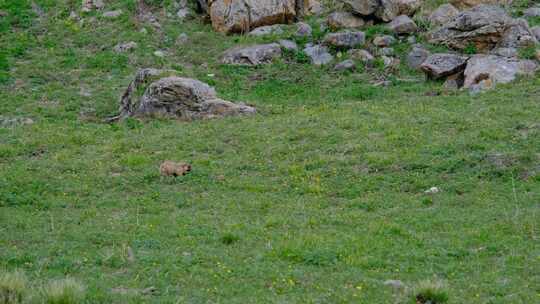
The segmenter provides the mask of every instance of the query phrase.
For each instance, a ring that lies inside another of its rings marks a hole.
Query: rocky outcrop
[[[89,12],[93,10],[96,10],[103,9],[105,5],[103,0],[83,0],[82,3],[82,11],[85,12]]]
[[[497,6],[484,5],[480,5],[468,10],[460,13],[449,22],[439,28],[434,30],[428,34],[428,41],[433,44],[443,44],[455,49],[462,50],[473,44],[479,52],[484,52],[489,50],[496,46],[502,38],[507,29],[512,25],[512,19],[506,14],[505,10]]]
[[[503,34],[497,46],[497,47],[508,48],[518,48],[534,46],[538,42],[535,35],[529,27],[527,21],[523,19],[515,19],[509,26],[509,27]]]
[[[419,9],[422,2],[421,0],[342,0],[354,13],[365,16],[374,16],[386,22],[390,21],[401,15],[411,16]]]
[[[482,90],[492,88],[499,83],[508,83],[514,81],[518,75],[531,75],[538,69],[538,65],[533,60],[521,60],[517,59],[491,55],[476,55],[469,59],[467,66],[464,72],[465,78],[463,87],[474,90]]]
[[[426,74],[430,79],[438,79],[458,73],[464,70],[467,63],[467,58],[459,55],[453,54],[445,54],[439,53],[431,55],[422,63],[420,67]]]
[[[236,47],[226,51],[222,57],[221,62],[225,64],[238,65],[243,65],[254,66],[258,65],[271,63],[273,59],[277,58],[281,56],[281,48],[279,44],[276,43],[266,44],[243,47]]]
[[[507,5],[511,4],[514,0],[450,0],[449,2],[456,7],[460,9],[466,9],[474,7],[481,4],[500,5]]]
[[[282,25],[275,24],[277,25],[262,26],[257,28],[248,33],[250,34],[248,35],[255,36],[278,35],[283,33],[283,30]]]
[[[120,114],[117,118],[121,119],[128,117],[156,117],[173,118],[185,120],[203,119],[235,115],[253,114],[257,111],[253,108],[242,104],[237,104],[218,98],[214,89],[207,84],[194,79],[171,76],[174,72],[151,69],[143,69],[138,72],[135,78],[121,98]],[[140,92],[144,92],[141,96],[137,96]]]

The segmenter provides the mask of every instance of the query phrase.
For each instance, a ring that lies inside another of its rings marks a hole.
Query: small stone
[[[138,46],[136,42],[130,41],[132,42],[123,43],[119,44],[114,47],[114,51],[117,53],[121,53],[128,52],[134,50]]]
[[[296,51],[298,50],[298,46],[295,41],[289,40],[279,40],[278,42],[282,48],[288,51]]]
[[[161,50],[158,50],[153,53],[154,55],[154,56],[161,58],[163,58],[167,55],[166,54],[165,52]]]
[[[396,291],[405,289],[406,286],[405,285],[402,281],[398,280],[388,280],[384,282],[384,285],[393,288],[395,292]]]
[[[436,194],[440,192],[440,189],[437,187],[431,187],[431,188],[425,191],[424,192],[424,193],[429,194]]]
[[[121,10],[113,10],[115,11],[111,11],[105,12],[103,13],[103,17],[113,19],[118,17],[122,15],[123,13],[123,11]]]
[[[531,28],[531,31],[539,42],[540,40],[540,26],[536,26]]]
[[[327,21],[328,26],[333,30],[346,29],[358,28],[362,27],[366,24],[363,19],[349,12],[333,12],[328,16]]]
[[[276,34],[274,35],[279,35],[283,33],[283,30],[281,25],[270,25],[268,26],[263,26],[256,28],[250,32],[249,33],[248,35],[253,36],[262,36],[271,35]]]
[[[311,62],[315,65],[325,65],[333,61],[333,56],[328,52],[328,48],[324,46],[320,45],[307,45],[305,49],[303,50],[309,58],[310,56]]]
[[[347,52],[350,58],[352,58],[356,60],[360,60],[362,62],[367,66],[372,66],[375,60],[375,57],[369,52],[365,50],[361,49],[352,49]]]
[[[276,43],[268,44],[257,45],[245,47],[236,47],[229,50],[225,52],[221,60],[223,64],[242,65],[256,65],[267,64],[271,63],[273,59],[280,57],[282,54],[280,45]]]
[[[379,53],[380,55],[389,56],[394,56],[395,52],[393,48],[386,47],[379,49]]]
[[[176,14],[177,18],[181,19],[185,19],[191,15],[191,9],[187,8],[182,8],[178,10]]]
[[[353,70],[355,69],[355,64],[353,60],[345,60],[345,61],[338,63],[334,68],[334,70],[338,71]]]
[[[410,36],[408,37],[407,38],[407,43],[412,44],[416,44],[417,40],[415,36]]]
[[[412,19],[405,15],[400,15],[402,16],[399,16],[393,20],[387,25],[389,29],[393,32],[397,34],[410,34],[416,32],[418,28],[416,24]]]
[[[365,44],[365,36],[364,32],[358,31],[343,31],[345,32],[331,33],[327,34],[324,39],[324,44],[338,48],[351,48]]]
[[[181,45],[187,43],[189,40],[189,38],[187,34],[185,33],[181,33],[178,37],[176,41],[177,46],[178,45]]]
[[[373,40],[373,44],[378,47],[388,47],[394,43],[395,43],[396,39],[392,36],[388,35],[383,35],[385,36],[376,36]]]
[[[295,35],[298,37],[308,37],[312,35],[312,29],[310,25],[306,23],[302,22],[299,22],[295,25],[297,25],[297,30]]]

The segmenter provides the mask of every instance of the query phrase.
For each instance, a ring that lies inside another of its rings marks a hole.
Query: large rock
[[[510,26],[503,34],[500,41],[497,46],[504,48],[518,48],[534,46],[538,42],[535,35],[529,27],[527,21],[523,19],[515,19]]]
[[[456,16],[459,14],[459,10],[456,9],[453,5],[449,4],[444,4],[440,6],[436,9],[436,10],[432,12],[429,18],[430,23],[435,26],[440,26],[445,24],[451,20]]]
[[[405,15],[400,15],[391,21],[387,26],[391,31],[397,34],[410,34],[416,32],[418,28],[416,24],[412,19]]]
[[[209,11],[213,26],[216,31],[227,33],[243,33],[248,32],[252,29],[261,26],[286,23],[291,23],[296,17],[296,0],[215,0],[209,2]]]
[[[275,35],[279,35],[283,33],[283,30],[282,25],[277,24],[275,25],[263,26],[256,28],[250,32],[249,33],[250,36],[258,36]]]
[[[234,115],[251,114],[257,112],[254,108],[241,104],[237,104],[218,98],[214,89],[207,84],[194,79],[166,75],[172,73],[171,71],[163,71],[152,69],[143,69],[138,72],[134,80],[130,85],[122,97],[119,118],[134,117],[160,117],[175,118],[185,120],[202,119]],[[144,92],[141,97],[136,96],[138,92]]]
[[[333,30],[345,29],[358,28],[362,27],[366,24],[363,19],[349,12],[332,12],[327,18],[327,25]]]
[[[450,0],[449,2],[456,7],[460,9],[466,9],[474,7],[481,4],[500,5],[507,5],[511,4],[514,0]]]
[[[526,9],[523,13],[525,17],[540,17],[540,6],[538,7],[533,7]]]
[[[484,5],[480,5],[468,10],[460,13],[449,22],[439,28],[432,31],[428,34],[428,41],[433,44],[443,44],[455,49],[463,50],[473,44],[479,52],[484,52],[494,48],[502,38],[505,32],[512,24],[512,19],[506,14],[505,10],[497,6]]]
[[[365,34],[360,31],[343,31],[345,32],[330,33],[325,36],[324,41],[324,45],[332,46],[338,48],[352,48],[356,46],[363,45],[365,42]]]
[[[518,75],[531,75],[538,69],[538,65],[533,60],[521,60],[517,59],[491,55],[474,55],[468,62],[464,74],[465,75],[464,88],[475,89],[486,89],[494,87],[497,83],[508,83],[514,81]]]
[[[281,46],[277,43],[267,44],[257,45],[245,47],[237,47],[227,50],[222,57],[221,62],[225,64],[240,65],[258,65],[271,63],[273,59],[277,58],[281,56]]]
[[[380,0],[380,5],[374,14],[379,18],[386,22],[394,20],[397,17],[401,15],[412,16],[420,7],[423,1],[419,0]]]
[[[325,65],[333,61],[333,57],[329,52],[327,47],[320,45],[315,45],[307,44],[303,51],[309,57],[313,65]]]
[[[427,75],[431,79],[439,79],[451,75],[458,73],[464,70],[467,63],[467,58],[459,55],[453,54],[448,54],[438,53],[429,56],[421,65],[420,67]]]

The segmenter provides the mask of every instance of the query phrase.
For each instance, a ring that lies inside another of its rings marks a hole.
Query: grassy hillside
[[[218,56],[230,46],[275,40],[279,37],[258,38],[220,35],[199,19],[182,22],[166,14],[175,12],[167,1],[152,1],[162,26],[160,31],[137,20],[133,0],[106,1],[108,10],[122,9],[125,13],[117,19],[104,19],[100,13],[82,14],[84,22],[69,19],[70,11],[80,11],[80,0],[49,0],[23,1],[0,0],[0,9],[9,13],[0,23],[0,116],[6,118],[30,118],[34,124],[13,123],[0,128],[0,271],[23,270],[31,282],[30,291],[54,279],[73,277],[87,286],[85,303],[393,303],[395,296],[383,282],[396,278],[411,287],[424,280],[444,281],[450,303],[537,303],[540,299],[540,75],[473,96],[465,92],[444,91],[440,82],[424,82],[424,76],[403,66],[393,75],[381,67],[352,73],[340,73],[307,64],[302,54],[290,54],[272,65],[254,68],[220,66]],[[213,85],[222,98],[256,105],[258,116],[193,122],[128,120],[116,125],[101,122],[117,112],[118,99],[136,71],[140,67],[170,68]],[[191,162],[194,171],[186,177],[175,179],[159,177],[158,166],[165,159]],[[112,50],[117,43],[137,41],[137,50],[119,55]],[[394,47],[403,55],[411,46],[402,42]],[[384,31],[380,26],[366,30],[369,36]],[[381,79],[392,81],[389,87],[373,85]],[[424,194],[431,187],[441,188],[440,194]],[[189,36],[188,42],[176,42],[181,32]],[[157,49],[167,52],[163,59],[152,55]]]

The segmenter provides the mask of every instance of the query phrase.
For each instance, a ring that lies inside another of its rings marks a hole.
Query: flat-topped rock
[[[467,57],[462,56],[454,54],[437,53],[429,56],[426,59],[420,66],[421,70],[425,72],[429,78],[434,79],[439,79],[450,75],[455,74],[464,70],[467,63]]]
[[[225,64],[238,65],[250,65],[252,66],[271,63],[273,59],[277,58],[281,56],[281,46],[277,43],[273,43],[269,44],[266,44],[249,46],[245,47],[236,47],[226,51],[222,57],[221,62]]]
[[[332,12],[327,18],[327,24],[331,30],[350,29],[363,27],[365,24],[364,20],[360,17],[349,12]]]
[[[397,34],[410,34],[416,32],[418,28],[416,24],[412,19],[405,15],[400,15],[391,21],[387,26],[391,31]]]
[[[309,57],[313,65],[325,65],[333,61],[334,57],[330,54],[327,47],[322,45],[315,45],[307,44],[303,51]]]
[[[358,31],[352,31],[346,30],[348,31],[327,34],[324,39],[324,44],[330,46],[338,48],[352,48],[356,46],[363,45],[365,42],[365,36],[364,32]]]

